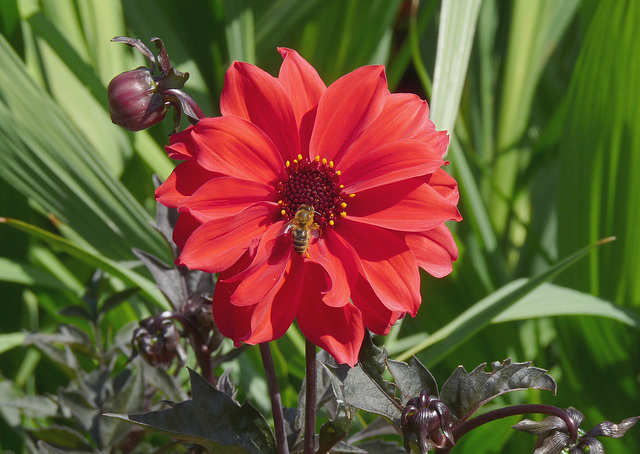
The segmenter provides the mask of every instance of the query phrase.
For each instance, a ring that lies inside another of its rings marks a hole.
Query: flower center
[[[300,205],[307,205],[314,208],[315,214],[314,221],[322,228],[328,225],[333,226],[337,220],[346,217],[346,199],[356,194],[343,194],[343,186],[339,184],[340,171],[335,169],[332,161],[328,161],[318,156],[312,161],[299,155],[293,162],[286,161],[286,176],[276,185],[280,195],[281,214],[287,220],[292,219]]]

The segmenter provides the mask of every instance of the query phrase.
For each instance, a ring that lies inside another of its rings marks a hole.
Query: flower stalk
[[[259,346],[264,368],[271,401],[277,448],[279,454],[288,454],[289,452],[284,423],[284,417],[282,403],[273,360],[270,349],[269,343],[261,343]]]
[[[313,454],[315,449],[316,412],[317,398],[317,383],[316,360],[316,348],[314,344],[307,339],[305,351],[306,357],[306,390],[305,413],[304,454]]]

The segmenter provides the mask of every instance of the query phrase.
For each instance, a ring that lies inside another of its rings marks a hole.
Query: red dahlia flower
[[[458,250],[444,221],[462,219],[456,207],[458,194],[456,182],[441,168],[449,137],[445,131],[435,131],[426,102],[411,94],[389,94],[383,65],[359,68],[326,87],[313,67],[293,50],[279,49],[284,59],[277,79],[251,64],[234,62],[227,73],[221,100],[221,117],[201,119],[197,124],[173,136],[167,150],[171,158],[183,161],[155,194],[162,204],[177,208],[180,214],[173,237],[181,252],[178,264],[212,273],[220,273],[213,300],[213,316],[219,330],[234,341],[255,344],[280,338],[295,319],[306,338],[332,355],[338,362],[355,365],[366,328],[383,335],[405,313],[415,316],[421,301],[419,267],[438,278],[448,274]],[[310,219],[301,224],[295,221],[301,205],[307,205]],[[294,249],[292,237],[302,242]]]

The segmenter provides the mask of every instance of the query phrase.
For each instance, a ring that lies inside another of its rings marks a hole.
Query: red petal
[[[197,269],[211,273],[220,272],[227,269],[237,261],[249,247],[253,239],[260,238],[269,225],[276,221],[274,214],[278,204],[261,203],[253,206],[233,216],[213,220],[205,223],[194,231],[186,242],[179,258],[179,264],[187,266],[191,269]]]
[[[198,149],[197,160],[202,167],[208,170],[241,179],[259,181],[263,183],[272,183],[284,170],[284,164],[280,154],[271,141],[263,132],[254,125],[238,117],[218,117],[201,119],[198,123],[193,137]]]
[[[194,161],[190,160],[182,163],[177,166],[162,185],[157,188],[155,192],[156,201],[168,207],[178,207],[183,203],[201,186],[208,181],[220,175],[206,170],[205,170]]]
[[[172,237],[174,242],[179,249],[182,250],[185,244],[191,235],[196,229],[202,225],[200,222],[188,213],[182,213],[178,218],[173,233]]]
[[[431,186],[446,199],[450,202],[457,205],[459,198],[459,193],[456,180],[452,177],[443,169],[439,169],[431,175],[428,180],[428,184]],[[461,220],[461,217],[455,220]]]
[[[308,272],[304,282],[306,290],[305,297],[298,310],[297,320],[301,331],[308,340],[326,351],[335,358],[338,363],[346,363],[353,367],[357,363],[359,351],[364,337],[364,328],[360,311],[354,306],[350,304],[339,307],[330,307],[325,304],[320,296],[318,287],[313,288],[320,281],[324,271],[319,266]]]
[[[294,319],[302,302],[312,296],[306,286],[301,284],[305,282],[305,276],[307,272],[307,266],[301,257],[294,254],[288,264],[285,276],[281,281],[281,285],[276,285],[263,301],[257,305],[252,318],[252,335],[242,340],[247,343],[254,344],[274,340],[284,335]]]
[[[283,222],[278,222],[269,227],[262,237],[251,265],[243,272],[230,279],[242,281],[230,299],[233,305],[244,306],[256,304],[262,300],[276,285],[281,286],[280,282],[284,276],[285,270],[291,258],[291,244],[289,238],[283,235]]]
[[[266,201],[277,201],[278,193],[271,185],[229,177],[221,177],[209,181],[200,187],[182,206],[180,212],[186,210],[202,222],[218,218],[231,216],[243,210],[256,203]]]
[[[309,257],[308,261],[319,264],[327,273],[330,287],[322,292],[324,303],[333,307],[340,307],[348,304],[351,291],[350,288],[354,286],[358,277],[357,270],[357,262],[354,249],[331,229],[327,229],[321,238],[316,242],[311,244],[309,251]]]
[[[194,129],[193,124],[184,130],[170,136],[170,145],[165,147],[169,157],[176,160],[187,160],[195,158],[197,149],[192,140],[192,133]]]
[[[365,327],[377,334],[384,335],[388,334],[392,326],[404,312],[391,311],[381,301],[368,283],[361,277],[358,281],[357,285],[351,296],[354,305],[361,311]]]
[[[342,77],[328,87],[319,102],[317,115],[310,145],[310,154],[312,158],[318,155],[329,160],[334,160],[337,164],[346,150],[363,131],[380,114],[389,93],[383,66],[366,66],[358,69]]]
[[[304,116],[318,105],[320,98],[327,88],[315,69],[303,58],[294,50],[279,47],[279,51],[284,59],[280,70],[278,79],[285,89],[292,103],[297,123],[299,127]]]
[[[278,80],[261,69],[253,65],[239,62],[234,62],[226,73],[224,86],[220,105],[222,114],[226,116],[230,115],[237,116],[249,121],[260,128],[273,142],[283,157],[290,160],[294,159],[298,154],[298,129],[291,101],[285,90]]]
[[[413,138],[424,131],[434,131],[434,126],[428,119],[429,111],[428,104],[415,95],[402,93],[400,94],[392,94],[386,97],[384,107],[377,118],[362,133],[353,144],[347,155],[354,154],[358,156],[366,155],[369,151],[394,141]]]
[[[423,142],[415,140],[399,140],[382,146],[372,151],[368,151],[366,155],[347,153],[340,164],[341,176],[340,181],[344,186],[344,191],[348,193],[356,192],[391,183],[415,177],[433,173],[443,165],[444,161],[437,155]]]
[[[422,231],[432,229],[446,221],[453,219],[457,220],[462,219],[454,203],[444,197],[440,193],[425,182],[429,180],[430,176],[414,178],[358,192],[354,198],[349,199],[346,211],[349,219],[394,230],[405,231]]]
[[[452,261],[456,260],[458,256],[458,250],[452,235],[448,228],[444,224],[426,232],[408,233],[404,235],[405,241],[414,254],[419,266],[435,277],[441,278],[451,273],[452,269]]]
[[[251,317],[255,308],[253,307],[238,307],[230,303],[229,298],[239,283],[226,283],[224,278],[230,275],[236,274],[246,267],[250,261],[249,253],[245,253],[243,257],[227,271],[220,274],[219,279],[216,285],[212,305],[214,321],[217,327],[224,336],[236,341],[246,337],[251,334]]]
[[[415,316],[420,304],[420,279],[418,267],[415,257],[404,242],[394,234],[384,229],[346,219],[342,219],[335,229],[336,233],[343,237],[354,249],[360,261],[359,270],[364,277],[369,283],[378,297],[387,308],[393,311],[408,312]]]
[[[428,144],[441,158],[446,153],[449,142],[449,137],[447,131],[437,131],[429,129],[426,129],[414,137],[417,140],[421,140]]]

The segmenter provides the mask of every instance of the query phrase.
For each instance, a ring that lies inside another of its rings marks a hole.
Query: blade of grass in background
[[[519,173],[528,164],[530,157],[528,151],[518,147],[519,143],[525,135],[533,109],[535,90],[548,60],[574,16],[580,3],[579,0],[556,1],[536,0],[516,0],[514,4],[506,57],[497,127],[496,147],[494,156],[488,160],[495,160],[492,178],[493,192],[489,202],[491,206],[491,218],[498,236],[506,235],[509,217],[514,210],[522,216],[526,218],[527,206],[526,199],[516,202],[514,190]],[[521,244],[523,233],[520,229],[514,242]]]
[[[425,352],[418,355],[421,360],[430,367],[486,326],[497,316],[544,282],[552,278],[569,267],[596,247],[613,240],[609,238],[583,248],[562,260],[542,273],[523,282],[513,282],[493,293],[475,304],[448,324],[419,343],[398,356],[397,360],[405,360],[421,352],[429,347]]]
[[[615,235],[620,239],[612,247],[597,253],[562,276],[557,282],[638,310],[640,306],[640,144],[640,56],[637,49],[640,38],[640,3],[632,1],[602,0],[591,10],[586,35],[572,78],[567,98],[568,116],[562,132],[560,144],[558,191],[558,248],[561,254],[578,243],[602,234]],[[633,410],[636,415],[640,400],[640,391],[637,380],[640,345],[636,334],[619,328],[616,324],[599,320],[563,320],[559,325],[563,358],[577,388],[597,386],[599,391],[591,403],[586,416],[596,416],[606,405],[606,399],[615,397],[617,404],[611,419]],[[612,444],[607,452],[635,452],[640,450],[640,441],[637,435],[625,450]],[[589,358],[588,364],[579,358]]]
[[[115,259],[132,258],[131,247],[137,247],[168,260],[168,249],[159,235],[149,224],[152,220],[151,215],[141,207],[123,185],[110,174],[85,139],[66,119],[64,114],[42,89],[35,84],[27,73],[21,61],[4,39],[0,36],[0,60],[4,63],[0,71],[0,137],[0,175],[25,195],[32,198],[48,212],[53,213],[106,256]]]
[[[84,249],[60,236],[51,233],[37,227],[18,220],[3,218],[0,217],[0,224],[5,224],[23,231],[46,242],[50,245],[59,249],[90,266],[104,271],[132,286],[139,287],[144,294],[157,306],[166,310],[171,309],[165,298],[158,289],[155,283],[132,270],[103,256],[97,252]]]
[[[486,255],[474,253],[474,262],[486,289],[490,291],[495,289],[495,283],[500,281],[496,276],[503,267],[498,252],[498,243],[476,181],[467,160],[453,133],[462,91],[464,86],[481,2],[476,0],[469,0],[462,3],[444,2],[440,16],[440,24],[432,95],[430,107],[431,111],[430,116],[437,128],[449,130],[451,136],[450,146],[453,162],[451,171],[458,176],[465,211],[472,214],[470,221],[481,245],[481,250],[486,251]]]
[[[458,112],[459,105],[466,77],[481,0],[461,0],[456,2],[450,1],[443,2],[441,10],[436,62],[434,71],[432,96],[430,105],[431,111],[430,117],[438,129],[453,131]]]

